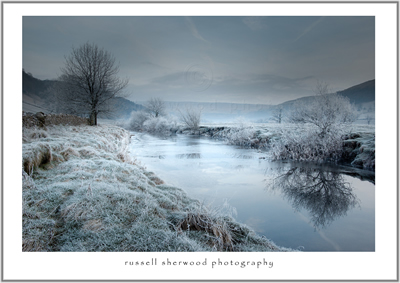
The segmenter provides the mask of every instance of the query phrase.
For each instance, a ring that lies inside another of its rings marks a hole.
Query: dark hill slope
[[[354,86],[338,92],[337,93],[345,97],[349,98],[351,103],[357,105],[364,103],[371,102],[375,101],[375,80],[371,80]],[[307,96],[303,97],[293,100],[287,101],[283,103],[278,105],[280,107],[284,109],[288,109],[295,103],[299,101],[303,101],[303,102],[307,103],[311,102],[314,96]]]
[[[23,70],[22,72],[23,84],[23,107],[24,111],[31,112],[35,112],[40,111],[46,113],[51,112],[49,108],[49,104],[52,99],[51,98],[52,93],[51,89],[56,86],[57,80],[41,80],[34,77],[31,74],[27,73]],[[111,107],[116,110],[110,118],[121,118],[128,117],[132,111],[137,111],[145,108],[144,107],[131,101],[121,97],[114,97],[111,102]]]
[[[56,81],[52,80],[40,80],[32,76],[31,74],[27,73],[23,70],[22,74],[23,88],[23,94],[29,96],[34,95],[43,99],[47,99],[50,94],[50,90],[56,83]]]
[[[375,80],[371,80],[360,84],[338,92],[341,95],[349,98],[351,103],[358,104],[374,101],[375,101]]]

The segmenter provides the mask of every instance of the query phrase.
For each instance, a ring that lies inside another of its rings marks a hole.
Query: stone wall
[[[88,119],[72,115],[66,114],[45,114],[42,112],[38,112],[35,114],[27,112],[23,112],[22,117],[22,121],[23,127],[29,128],[34,127],[38,127],[43,128],[47,126],[56,125],[89,125]]]

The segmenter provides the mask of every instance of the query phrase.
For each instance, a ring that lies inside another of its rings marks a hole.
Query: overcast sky
[[[375,78],[375,17],[228,17],[23,17],[23,68],[39,79],[54,79],[58,77],[64,64],[64,56],[70,54],[72,46],[77,47],[87,42],[96,44],[113,54],[120,65],[120,76],[130,80],[127,90],[128,98],[134,101],[143,101],[153,97],[160,97],[167,101],[223,102],[276,104],[303,96],[311,95],[317,80],[328,82],[333,91],[341,90]]]

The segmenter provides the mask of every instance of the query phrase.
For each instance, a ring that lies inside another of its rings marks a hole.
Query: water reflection
[[[235,154],[231,154],[232,159],[233,158],[244,159],[251,159],[255,158],[253,156],[239,153],[233,153]]]
[[[152,158],[161,159],[165,159],[165,155],[148,155],[143,157]]]
[[[305,209],[310,213],[311,221],[315,228],[322,228],[327,226],[332,223],[335,219],[346,215],[347,211],[359,205],[359,201],[354,193],[351,184],[345,181],[344,176],[339,172],[331,171],[327,171],[328,168],[307,166],[307,167],[294,166],[288,169],[282,168],[272,170],[272,177],[266,180],[266,186],[268,190],[276,191],[280,190],[285,198],[289,201],[294,209],[298,211]]]
[[[189,153],[185,154],[178,154],[175,156],[179,159],[199,159],[201,158],[201,154],[199,153]]]

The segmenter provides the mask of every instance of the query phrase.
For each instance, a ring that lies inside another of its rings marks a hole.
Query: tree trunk
[[[92,126],[97,125],[97,115],[95,114],[98,114],[94,111],[92,111],[90,115],[90,120],[89,118],[90,122],[91,127]]]

